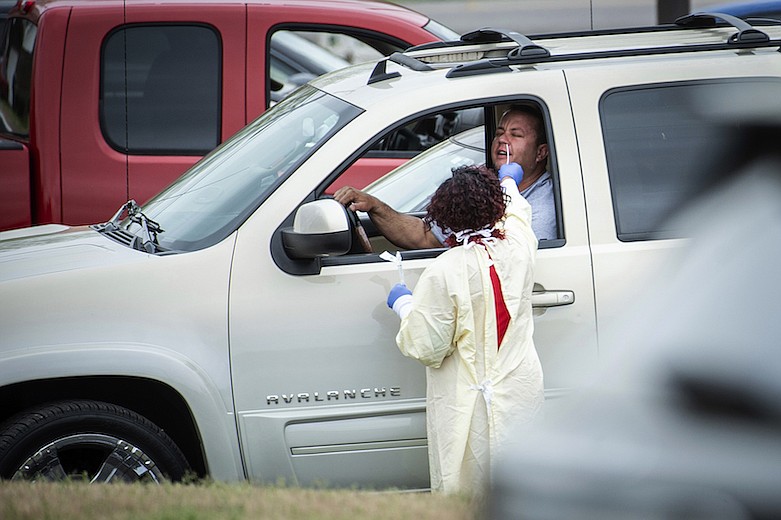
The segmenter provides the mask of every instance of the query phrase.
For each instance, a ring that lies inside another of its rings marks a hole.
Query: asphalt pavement
[[[525,34],[532,34],[654,25],[657,17],[657,0],[386,0],[412,9],[427,15],[461,34],[479,28],[492,26],[515,30]],[[725,2],[725,0],[689,0],[691,11],[702,10]]]

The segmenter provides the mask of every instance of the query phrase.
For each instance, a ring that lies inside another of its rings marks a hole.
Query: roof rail
[[[654,55],[734,49],[739,48],[779,47],[781,52],[781,40],[770,38],[767,33],[755,28],[746,21],[731,15],[715,12],[698,12],[677,19],[674,24],[641,28],[641,32],[670,30],[676,27],[680,30],[724,26],[719,20],[736,28],[738,32],[719,42],[685,45],[666,45],[655,47],[578,52],[552,55],[548,49],[532,41],[529,37],[511,30],[489,27],[466,33],[457,42],[439,42],[412,47],[403,53],[396,53],[378,63],[368,83],[398,77],[399,72],[385,73],[386,60],[390,60],[417,71],[435,70],[421,56],[414,58],[405,53],[411,51],[432,50],[461,45],[515,42],[517,47],[502,46],[508,50],[506,57],[494,57],[459,63],[448,70],[445,77],[452,78],[481,74],[488,74],[511,71],[513,65],[530,65],[549,62],[575,61],[626,56]],[[572,35],[583,36],[605,34],[614,34],[616,30],[608,31],[591,31]],[[556,35],[537,35],[537,38],[566,37],[569,33]]]
[[[679,18],[675,20],[675,25],[690,27],[711,27],[716,25],[716,21],[720,19],[736,28],[739,32],[732,35],[727,42],[745,43],[750,42],[764,42],[770,39],[766,33],[755,28],[745,21],[735,16],[723,13],[713,12],[697,12]]]
[[[422,72],[434,70],[431,66],[421,61],[406,55],[401,52],[394,52],[387,58],[389,60],[409,68],[413,70]]]
[[[534,43],[526,36],[515,31],[498,28],[488,27],[467,33],[461,36],[461,41],[465,43],[495,43],[509,39],[519,45],[509,53],[508,56],[537,56],[541,57],[550,56],[550,52],[546,49]]]
[[[444,48],[461,46],[466,43],[470,44],[493,43],[512,41],[516,43],[523,52],[542,52],[530,49],[544,49],[533,43],[531,38],[512,30],[490,27],[486,27],[463,34],[458,40],[448,41],[438,41],[421,44],[407,48],[404,52],[438,49]]]
[[[401,77],[401,75],[398,71],[389,73],[386,71],[387,59],[382,59],[377,63],[372,72],[367,82],[367,85],[393,78]]]
[[[387,72],[386,68],[388,60],[394,62],[416,71],[423,72],[434,70],[434,68],[423,62],[400,52],[394,52],[386,58],[379,61],[375,66],[366,85],[402,76],[399,72]]]
[[[705,44],[686,46],[674,46],[619,50],[600,51],[585,53],[566,54],[544,57],[525,56],[521,57],[483,59],[456,65],[446,73],[446,77],[451,78],[481,74],[511,71],[510,65],[531,65],[549,62],[577,61],[593,59],[634,56],[645,56],[691,52],[710,51],[731,48],[781,47],[781,40],[766,40],[768,41],[740,42],[733,42],[717,44]]]

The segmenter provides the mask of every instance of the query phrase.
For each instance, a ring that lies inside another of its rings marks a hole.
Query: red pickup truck
[[[106,220],[127,200],[146,201],[228,137],[254,119],[294,85],[297,77],[305,79],[334,68],[308,49],[314,39],[347,42],[350,49],[365,49],[385,55],[403,48],[432,41],[458,38],[451,30],[421,14],[389,3],[353,0],[73,0],[21,0],[10,10],[0,45],[0,230],[49,223],[83,224]],[[415,153],[412,149],[380,147],[368,160],[376,165],[355,165],[359,176],[361,168],[391,168]]]

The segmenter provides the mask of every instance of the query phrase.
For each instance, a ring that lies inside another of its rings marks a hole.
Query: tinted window
[[[31,90],[33,55],[37,32],[37,27],[28,21],[21,19],[13,19],[8,22],[0,56],[0,127],[2,131],[24,136],[29,135],[29,125]]]
[[[751,80],[657,85],[611,91],[602,98],[600,106],[607,160],[618,238],[623,241],[630,241],[674,237],[673,231],[666,226],[667,217],[707,180],[708,170],[719,151],[723,127],[717,127],[713,120],[694,110],[697,99],[718,97],[721,91],[728,96],[726,88],[747,95],[751,86],[761,80]],[[741,128],[734,128],[731,135],[737,135]]]
[[[104,44],[102,60],[101,113],[104,134],[108,142],[117,149],[132,154],[169,155],[202,155],[219,144],[220,126],[221,45],[216,31],[202,26],[159,26],[128,26],[111,34]]]

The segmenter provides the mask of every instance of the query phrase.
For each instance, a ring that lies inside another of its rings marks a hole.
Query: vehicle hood
[[[126,247],[103,236],[89,227],[71,227],[56,225],[49,225],[10,231],[0,233],[0,283],[7,281],[93,267],[126,262],[131,259],[144,257],[146,254]]]

